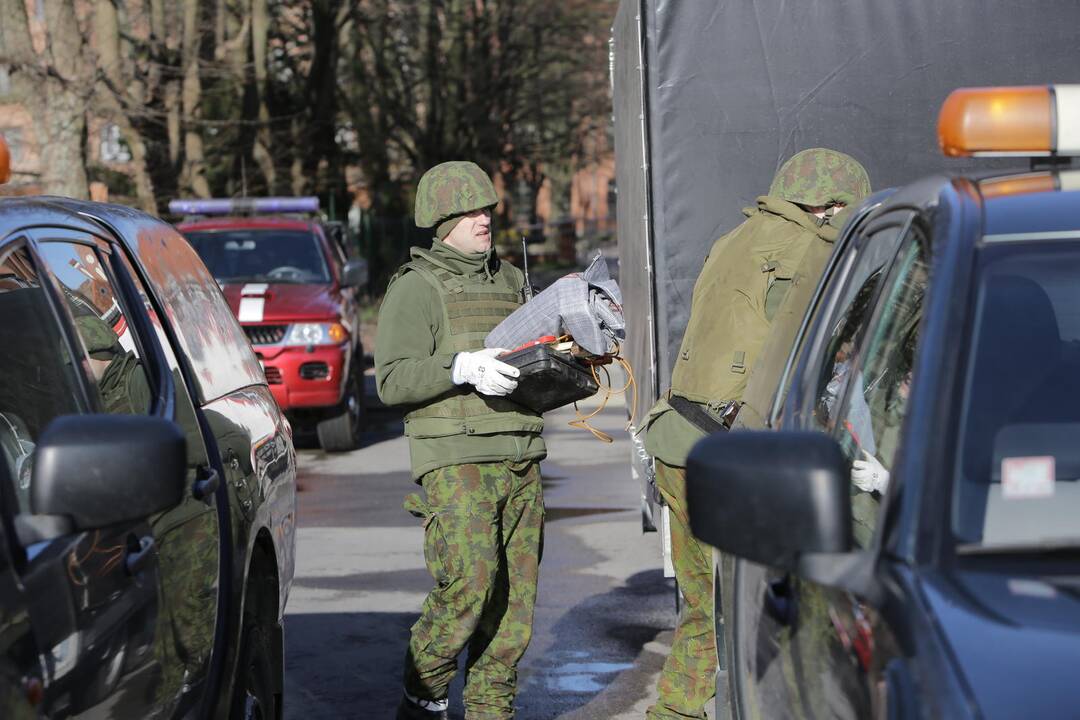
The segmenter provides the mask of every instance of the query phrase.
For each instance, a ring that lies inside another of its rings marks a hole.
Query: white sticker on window
[[[1055,489],[1055,458],[1051,456],[1035,456],[1029,457],[1006,458],[1002,460],[1001,474],[1002,482],[1002,497],[1007,500],[1028,499],[1053,497]]]
[[[1007,584],[1010,591],[1013,595],[1052,600],[1056,598],[1057,593],[1054,587],[1044,582],[1033,580],[1013,578],[1008,580]]]

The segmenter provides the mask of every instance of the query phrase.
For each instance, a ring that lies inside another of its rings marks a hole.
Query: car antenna
[[[526,303],[533,298],[533,290],[529,274],[528,259],[528,254],[526,237],[523,234],[521,237],[523,253],[524,286],[523,291]]]

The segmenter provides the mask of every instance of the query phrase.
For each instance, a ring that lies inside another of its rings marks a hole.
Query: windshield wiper
[[[1068,555],[1075,554],[1080,555],[1080,537],[1048,540],[1042,542],[986,544],[972,543],[958,545],[956,549],[957,555],[972,556],[1015,555]]]

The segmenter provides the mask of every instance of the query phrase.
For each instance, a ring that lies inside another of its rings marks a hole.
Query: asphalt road
[[[567,426],[573,409],[547,415],[549,458],[543,465],[547,526],[533,641],[520,669],[518,719],[640,718],[655,696],[655,683],[669,644],[675,619],[673,581],[663,579],[657,534],[641,534],[639,490],[630,479],[624,405],[616,401],[593,423],[616,438],[612,444],[604,444],[585,431]],[[316,450],[301,450],[297,568],[286,620],[286,719],[303,720],[327,718],[392,718],[401,690],[402,659],[409,632],[432,581],[423,564],[420,523],[402,509],[403,498],[415,489],[408,472],[408,452],[399,421],[392,420],[367,435],[363,448],[347,455],[327,455]],[[460,676],[451,691],[451,716],[461,718]]]

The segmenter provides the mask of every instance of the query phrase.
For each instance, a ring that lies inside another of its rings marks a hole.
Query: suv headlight
[[[290,326],[289,330],[284,339],[283,344],[288,345],[301,345],[305,346],[322,345],[337,345],[346,341],[349,336],[348,331],[339,323],[297,323]]]

